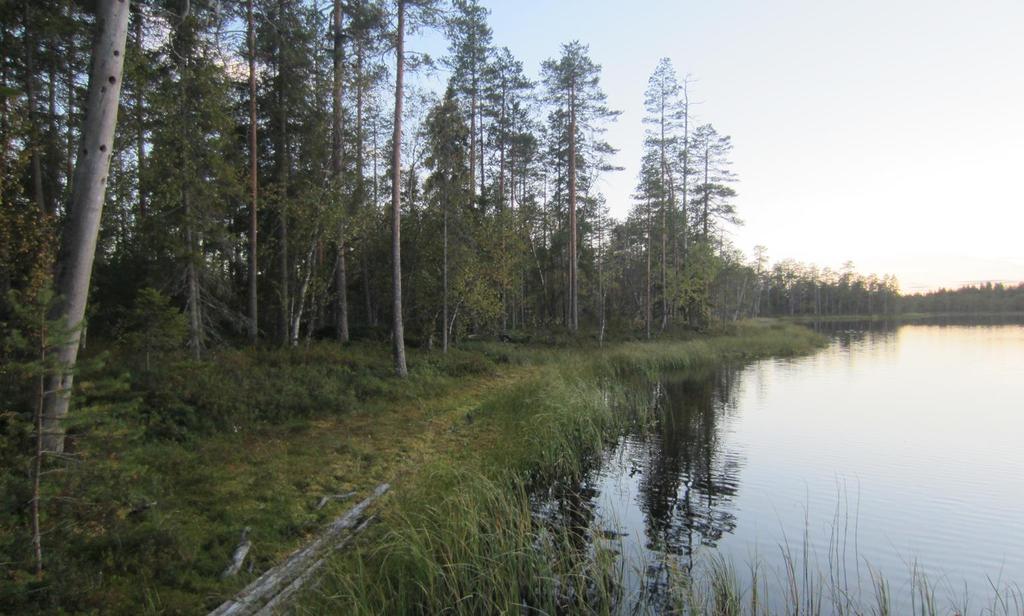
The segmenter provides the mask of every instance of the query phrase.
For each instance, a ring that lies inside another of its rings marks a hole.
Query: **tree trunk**
[[[364,152],[363,107],[364,87],[363,76],[363,51],[360,43],[357,47],[356,89],[356,131],[357,135],[356,160],[356,174],[358,202],[359,208],[365,208],[367,199],[364,174]],[[367,325],[371,326],[375,325],[375,321],[372,307],[368,262],[369,242],[365,235],[362,241],[363,253],[361,261],[364,296]],[[377,207],[376,198],[376,159],[374,159],[374,169],[375,200],[373,207]]]
[[[603,246],[605,221],[603,216],[599,219],[598,236],[597,272],[598,280],[599,314],[599,346],[603,346],[604,337],[606,325],[605,302],[605,295],[603,281],[603,261],[604,253]]]
[[[400,228],[401,220],[401,146],[404,65],[404,34],[405,0],[397,0],[396,76],[393,140],[392,183],[392,212],[393,308],[393,350],[396,375],[405,378],[408,373],[405,356],[402,305],[402,284]]]
[[[145,134],[143,84],[141,80],[135,85],[135,115],[137,171],[138,210],[140,222],[144,220],[147,214],[148,206],[148,196],[144,187],[143,174],[145,167]],[[136,10],[135,15],[134,30],[135,48],[137,53],[141,54],[143,47],[143,27],[144,13],[140,10]]]
[[[313,272],[316,268],[315,253],[316,247],[319,240],[314,240],[311,244],[306,257],[306,268],[301,285],[299,286],[297,298],[298,302],[291,316],[289,343],[292,346],[297,346],[300,338],[302,316],[305,309],[306,300]]]
[[[43,214],[55,214],[47,211],[43,190],[42,163],[41,157],[42,147],[39,125],[35,84],[36,72],[34,64],[35,48],[36,43],[33,35],[35,26],[30,17],[30,8],[33,3],[25,3],[24,8],[25,81],[25,89],[28,107],[29,127],[29,141],[28,148],[30,153],[31,187],[32,199]]]
[[[192,350],[194,359],[200,360],[203,346],[203,321],[201,313],[200,285],[198,279],[197,263],[199,257],[192,229],[192,221],[191,204],[187,191],[182,190],[182,203],[185,219],[185,236],[188,254],[188,260],[186,272],[186,278],[188,298],[187,304],[189,321],[189,330],[188,347]]]
[[[472,82],[472,89],[470,105],[470,130],[469,161],[469,189],[474,197],[473,201],[475,202],[476,185],[475,178],[476,153],[477,141],[476,130],[477,90],[476,79],[474,75]]]
[[[682,206],[682,227],[681,231],[682,239],[682,261],[681,268],[685,269],[687,265],[688,237],[688,223],[689,219],[688,202],[688,180],[690,172],[689,165],[689,144],[688,89],[688,84],[684,80],[683,91],[684,102],[683,113],[683,149]]]
[[[443,204],[443,271],[442,275],[443,279],[443,297],[442,320],[442,352],[447,354],[449,345],[448,326],[449,298],[448,263],[448,204],[446,199]]]
[[[340,195],[343,179],[344,160],[343,135],[343,114],[344,60],[343,17],[341,0],[334,0],[333,15],[333,77],[332,100],[332,169],[336,187]],[[336,324],[338,342],[345,343],[349,342],[349,332],[347,290],[346,248],[345,243],[346,225],[343,211],[342,219],[339,224],[337,244],[336,297],[337,305]],[[345,204],[339,203],[343,210]]]
[[[709,177],[709,161],[710,153],[709,149],[705,148],[704,157],[704,173],[703,177],[704,181],[703,186],[702,223],[703,238],[705,242],[709,242],[709,198],[710,194]]]
[[[668,210],[670,203],[668,185],[668,172],[666,155],[665,128],[665,121],[664,112],[665,104],[663,95],[661,105],[660,128],[660,160],[662,209],[661,216],[661,278],[662,310],[660,329],[663,333],[668,323],[668,289],[667,284]]]
[[[578,331],[577,281],[577,219],[576,170],[576,116],[575,85],[571,85],[570,89],[569,104],[569,159],[568,163],[569,217],[569,261],[568,265],[569,277],[569,329],[574,333]]]
[[[258,159],[257,122],[255,62],[256,53],[253,6],[253,0],[247,0],[246,12],[247,16],[247,45],[249,104],[249,129],[248,133],[249,147],[249,182],[250,194],[248,264],[248,335],[250,343],[256,345],[258,338],[258,265],[257,260],[258,236]]]
[[[60,172],[59,165],[61,144],[57,120],[58,116],[57,105],[57,86],[59,79],[59,59],[56,54],[52,54],[48,65],[47,96],[47,143],[45,156],[46,162],[45,176],[50,188],[46,192],[46,209],[55,214],[59,211],[60,194],[59,190]]]
[[[116,124],[129,12],[129,1],[100,0],[97,7],[97,25],[99,32],[93,49],[88,99],[78,160],[76,164],[70,212],[60,256],[56,290],[61,299],[55,311],[57,317],[62,318],[73,331],[68,341],[56,351],[62,371],[51,376],[43,415],[43,448],[47,451],[63,452],[65,434],[63,419],[67,415],[75,365],[88,295]]]
[[[651,257],[652,247],[652,237],[651,206],[648,201],[647,208],[647,239],[646,262],[646,287],[645,310],[645,332],[646,338],[651,339],[651,327],[653,314],[652,305],[652,261]]]
[[[40,513],[41,477],[44,451],[43,444],[43,416],[45,401],[45,373],[41,373],[38,378],[37,387],[36,406],[34,416],[35,446],[32,476],[32,505],[31,509],[32,525],[32,541],[35,560],[35,571],[37,578],[41,579],[43,572],[43,561],[41,541]],[[47,357],[47,345],[48,329],[45,314],[40,314],[40,334],[39,355],[40,363],[45,366]]]
[[[76,76],[74,59],[75,53],[75,40],[73,34],[69,34],[67,40],[67,52],[68,56],[65,68],[65,74],[67,97],[66,103],[65,166],[66,187],[62,200],[66,203],[70,202],[73,179],[75,159],[75,132],[73,123],[75,104],[75,80]],[[67,0],[67,19],[71,21],[74,17],[72,6],[73,0]]]

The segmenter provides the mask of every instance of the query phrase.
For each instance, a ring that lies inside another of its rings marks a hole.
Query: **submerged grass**
[[[786,546],[782,546],[781,563],[773,569],[756,558],[747,564],[747,574],[740,573],[733,563],[716,554],[710,554],[690,572],[678,572],[670,579],[668,601],[655,612],[687,615],[748,616],[790,615],[877,616],[901,615],[924,616],[965,616],[972,614],[987,616],[1019,616],[1024,613],[1024,589],[1017,584],[992,581],[990,596],[983,602],[973,603],[966,592],[953,589],[941,593],[933,581],[914,564],[910,565],[908,585],[895,594],[889,581],[876,570],[869,568],[869,577],[861,591],[855,594],[836,581],[837,570],[822,571],[809,561],[796,559]],[[655,613],[654,609],[640,613]]]

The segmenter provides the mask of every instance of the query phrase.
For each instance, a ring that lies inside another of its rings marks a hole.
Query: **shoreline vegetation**
[[[356,344],[344,349],[326,342],[301,349],[226,351],[204,362],[163,360],[160,380],[141,371],[131,383],[116,383],[117,360],[82,376],[81,420],[70,433],[77,461],[47,481],[53,497],[66,499],[46,522],[55,528],[46,541],[52,555],[45,584],[30,578],[5,578],[0,587],[0,602],[23,613],[37,611],[136,613],[141,605],[150,612],[191,613],[211,609],[312,537],[328,522],[383,481],[393,485],[363,546],[385,545],[413,527],[412,519],[489,499],[491,510],[477,510],[480,527],[502,523],[499,508],[523,505],[527,489],[579,479],[587,458],[634,418],[614,411],[627,392],[613,385],[626,376],[772,356],[791,356],[819,349],[825,339],[801,326],[766,321],[735,324],[713,333],[647,342],[528,344],[473,342],[444,355],[411,349],[409,379],[399,381],[390,375],[390,356],[384,345]],[[3,553],[22,554],[27,535],[16,516],[3,519]],[[226,581],[220,579],[245,528],[252,547],[239,575]],[[316,507],[323,497],[351,492],[357,498]],[[517,576],[545,577],[545,569],[520,564]],[[454,524],[472,524],[467,510],[442,518]],[[414,601],[414,587],[401,588],[398,597]],[[455,595],[436,594],[437,601],[454,601]],[[248,392],[242,400],[225,390]],[[323,589],[340,579],[330,576]]]
[[[320,583],[301,597],[296,613],[330,613],[342,605],[349,614],[416,613],[476,614],[489,613],[558,614],[689,614],[744,615],[775,614],[842,615],[914,613],[924,616],[982,614],[1006,616],[1024,614],[1024,588],[1013,581],[991,579],[991,597],[970,596],[951,579],[930,577],[916,560],[907,563],[910,585],[895,587],[858,549],[842,528],[850,523],[839,502],[826,562],[819,562],[806,550],[811,540],[805,527],[780,547],[782,563],[773,567],[755,554],[747,562],[733,563],[711,549],[699,552],[691,569],[666,553],[654,579],[648,566],[625,562],[620,556],[627,551],[621,538],[574,508],[574,495],[595,454],[632,425],[653,422],[654,398],[629,377],[654,378],[668,371],[698,371],[722,362],[806,354],[820,347],[823,339],[806,336],[789,321],[762,320],[743,323],[735,334],[696,340],[616,345],[571,367],[560,364],[473,409],[478,435],[501,434],[507,438],[461,452],[458,457],[439,457],[419,470],[410,489],[395,494],[375,531],[352,549],[336,555]],[[640,579],[640,590],[626,595],[626,566]],[[532,409],[525,417],[516,409]]]

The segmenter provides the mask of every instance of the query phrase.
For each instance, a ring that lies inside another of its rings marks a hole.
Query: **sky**
[[[605,136],[619,151],[616,162],[625,170],[607,174],[599,184],[616,216],[626,214],[639,168],[643,139],[643,94],[649,76],[662,56],[670,58],[680,76],[691,75],[694,119],[733,137],[733,170],[738,176],[736,207],[746,224],[731,231],[734,244],[749,255],[755,245],[765,245],[772,261],[790,258],[834,269],[851,260],[860,272],[897,275],[904,293],[990,280],[1024,282],[1024,0],[632,0],[481,0],[490,10],[495,45],[509,47],[535,78],[543,60],[559,55],[560,44],[576,39],[590,46],[592,59],[603,66],[601,81],[611,108],[624,112]],[[418,43],[435,55],[442,43],[428,35]]]

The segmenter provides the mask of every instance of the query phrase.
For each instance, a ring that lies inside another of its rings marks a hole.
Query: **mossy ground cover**
[[[361,497],[382,481],[392,483],[395,491],[379,505],[378,521],[357,549],[331,569],[335,573],[303,604],[405,611],[428,604],[439,609],[471,590],[492,587],[464,609],[507,608],[522,580],[533,579],[540,598],[566,594],[542,582],[582,573],[573,559],[542,564],[526,547],[538,538],[523,531],[530,518],[523,501],[530,486],[579,474],[583,460],[621,426],[607,384],[626,371],[686,367],[733,358],[799,353],[813,349],[821,339],[797,326],[760,322],[693,339],[605,344],[602,348],[590,341],[551,345],[472,342],[444,357],[439,352],[412,351],[408,381],[392,378],[386,348],[365,343],[344,348],[323,342],[306,349],[224,352],[204,362],[168,362],[132,380],[129,416],[80,434],[81,468],[95,459],[98,471],[71,470],[53,477],[69,504],[53,510],[48,519],[62,528],[46,541],[47,574],[40,583],[5,574],[0,602],[21,612],[198,613],[214,606],[309,538],[353,502],[332,502],[317,510],[320,496],[355,491]],[[229,581],[219,579],[243,528],[250,528],[252,569]],[[470,578],[446,577],[444,568],[512,551],[523,555],[503,569],[480,567]],[[16,516],[5,514],[3,556],[17,555],[23,548]],[[419,557],[404,560],[387,547],[419,548]],[[113,427],[137,435],[130,439],[105,433]],[[566,546],[572,538],[549,536],[543,540]],[[416,534],[433,523],[434,535]]]

